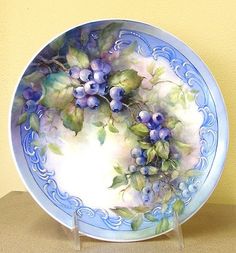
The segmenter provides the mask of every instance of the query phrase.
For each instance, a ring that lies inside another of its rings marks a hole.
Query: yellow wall
[[[234,129],[236,129],[236,43],[236,0],[200,0],[196,1],[182,0],[159,0],[90,0],[86,1],[78,0],[71,1],[55,0],[42,0],[38,1],[26,0],[0,0],[0,97],[0,197],[13,190],[25,190],[16,171],[10,152],[8,137],[8,114],[10,106],[11,97],[18,79],[25,67],[36,52],[52,38],[68,29],[81,23],[96,19],[111,18],[122,18],[138,20],[149,23],[169,31],[187,43],[206,63],[212,71],[218,82],[224,96],[228,110],[231,130],[229,152],[222,178],[209,202],[216,203],[236,204],[236,164],[235,160],[236,136]]]

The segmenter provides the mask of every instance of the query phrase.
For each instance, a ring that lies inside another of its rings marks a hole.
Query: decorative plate
[[[13,150],[19,172],[28,190],[43,209],[63,225],[71,228],[73,223],[73,212],[79,216],[81,232],[95,238],[114,241],[133,241],[146,239],[165,233],[173,228],[173,215],[176,213],[182,223],[192,216],[205,202],[215,187],[221,174],[226,153],[228,140],[228,132],[227,115],[222,96],[215,81],[207,68],[198,56],[182,42],[173,36],[152,26],[137,22],[122,20],[106,20],[84,24],[66,32],[52,41],[35,56],[26,69],[16,89],[11,112],[11,138]]]

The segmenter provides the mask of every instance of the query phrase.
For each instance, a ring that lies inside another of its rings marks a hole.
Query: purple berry
[[[149,194],[142,194],[142,200],[145,205],[151,204],[154,200],[155,198],[154,192],[151,191]]]
[[[145,157],[144,157],[140,156],[142,157],[137,157],[135,161],[137,165],[145,165],[146,161]]]
[[[155,124],[159,125],[163,123],[164,122],[164,118],[163,114],[156,112],[158,113],[154,113],[152,116],[152,119]]]
[[[94,71],[93,77],[95,81],[99,84],[104,83],[106,81],[105,74],[101,71],[96,71],[95,73]]]
[[[91,80],[93,81],[89,81],[85,83],[84,87],[85,93],[90,94],[88,95],[93,95],[98,93],[99,89],[99,86],[95,81]]]
[[[129,167],[129,171],[132,173],[137,171],[137,167],[134,165],[130,165]]]
[[[36,91],[31,88],[32,87],[28,87],[24,89],[22,94],[25,99],[27,100],[31,100],[38,101],[40,98],[42,94],[40,91]]]
[[[99,99],[98,98],[94,96],[90,96],[87,100],[87,104],[90,109],[97,109],[99,107],[100,103]]]
[[[159,138],[159,131],[156,129],[152,130],[151,130],[149,134],[150,136],[150,138],[152,142],[156,142]]]
[[[75,98],[82,98],[86,96],[86,93],[84,87],[76,87],[78,88],[74,89],[73,94]]]
[[[188,190],[189,189],[184,189],[182,193],[182,196],[185,198],[189,198],[191,194],[190,193]]]
[[[30,113],[35,111],[37,107],[37,106],[34,100],[28,100],[25,105],[25,110]]]
[[[150,121],[146,123],[146,126],[151,130],[158,128],[157,127],[157,126],[153,121],[151,118]]]
[[[112,100],[110,103],[110,107],[112,111],[116,113],[121,111],[122,110],[122,106],[123,106],[121,102],[120,101]]]
[[[106,63],[104,63],[103,66],[102,70],[105,75],[106,73],[106,75],[110,73],[111,72],[111,68],[110,64]]]
[[[161,130],[160,128],[159,135],[160,139],[165,140],[165,141],[169,140],[170,136],[171,138],[171,133],[169,129],[167,128],[162,128]]]
[[[188,186],[188,190],[192,193],[196,192],[197,190],[197,186],[193,184],[191,184]]]
[[[149,173],[149,167],[147,166],[145,166],[141,168],[140,171],[143,175],[148,175]],[[146,165],[144,164],[146,163],[142,164],[142,165]]]
[[[142,193],[146,194],[150,194],[152,190],[150,186],[146,186],[142,189]]]
[[[121,100],[123,97],[125,93],[124,89],[120,87],[112,87],[110,90],[110,97],[115,100]]]
[[[99,59],[95,59],[91,61],[90,65],[92,70],[95,71],[100,71],[104,68],[103,67],[104,64],[102,60],[98,58]]]
[[[143,111],[139,112],[139,113],[137,117],[138,121],[143,122],[141,123],[146,123],[150,121],[151,117],[150,113],[146,111]]]
[[[69,74],[72,78],[77,79],[79,79],[80,75],[80,68],[76,66],[74,66],[69,69]]]
[[[79,98],[77,99],[75,104],[77,104],[75,105],[83,109],[84,107],[85,109],[88,105],[87,104],[87,97],[82,97],[84,98]]]
[[[134,158],[141,157],[142,155],[142,149],[138,147],[136,147],[132,149],[131,152],[131,156]]]
[[[152,187],[154,192],[157,193],[158,193],[160,189],[160,185],[159,181],[155,181],[157,182],[154,182]]]
[[[92,78],[92,71],[88,69],[82,69],[79,74],[79,79],[80,77],[81,81],[86,82],[90,81]]]
[[[103,83],[99,85],[99,89],[98,94],[103,96],[107,94],[109,89],[108,85],[106,84],[108,83]]]

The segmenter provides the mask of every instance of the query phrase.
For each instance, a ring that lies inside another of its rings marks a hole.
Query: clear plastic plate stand
[[[174,226],[173,230],[165,234],[169,239],[175,241],[176,246],[181,252],[184,248],[184,243],[181,225],[179,222],[179,217],[177,213],[174,213],[174,214],[173,218]],[[79,218],[75,211],[73,218],[73,230],[71,230],[69,237],[72,238],[73,247],[75,251],[81,251],[82,249],[82,237],[84,236],[80,231]]]

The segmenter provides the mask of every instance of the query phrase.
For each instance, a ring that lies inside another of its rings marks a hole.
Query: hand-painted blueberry
[[[150,113],[146,111],[140,111],[137,117],[137,120],[143,123],[146,123],[150,121],[151,117]]]
[[[151,130],[149,134],[150,138],[150,139],[152,142],[156,142],[159,138],[159,131],[156,129],[152,130]]]
[[[92,72],[91,70],[87,69],[82,69],[79,74],[79,76],[80,80],[84,82],[88,82],[88,81],[92,80],[93,77]]]
[[[141,157],[137,157],[135,161],[137,165],[145,165],[146,161],[146,158],[142,156]]]
[[[87,104],[90,109],[94,109],[93,110],[98,108],[100,104],[100,103],[99,99],[95,96],[90,96],[89,98],[88,96],[87,103]]]
[[[102,71],[103,69],[104,62],[99,58],[92,60],[90,64],[92,70],[95,71]]]
[[[108,94],[109,89],[109,85],[108,87],[107,83],[103,83],[99,85],[99,89],[98,94],[103,96]]]
[[[160,128],[159,135],[160,139],[165,140],[166,140],[166,141],[170,139],[171,135],[171,133],[169,129],[167,128],[162,128],[161,130]]]
[[[102,70],[105,75],[106,73],[106,75],[110,73],[111,71],[111,65],[107,63],[104,63],[103,66]]]
[[[95,81],[99,84],[104,83],[106,80],[106,74],[105,76],[104,72],[100,71],[96,71],[93,73],[93,77]]]
[[[161,182],[157,181],[155,182],[154,182],[152,187],[154,192],[157,193],[159,192],[160,188],[160,183]]]
[[[25,105],[25,110],[30,113],[34,112],[35,110],[36,112],[37,107],[36,102],[33,100],[28,100]]]
[[[134,158],[141,157],[143,152],[141,148],[140,147],[136,147],[132,149],[131,152],[131,156]]]
[[[143,157],[147,158],[147,150],[144,150],[142,154]]]
[[[146,194],[150,194],[152,190],[153,189],[149,186],[145,186],[142,190],[142,193]]]
[[[82,97],[84,98],[79,98],[77,99],[75,104],[77,104],[75,105],[83,109],[84,107],[85,109],[88,105],[87,104],[87,97]]]
[[[156,129],[158,126],[154,123],[152,119],[150,119],[150,121],[146,123],[146,126],[151,130]]]
[[[121,102],[116,100],[112,100],[110,103],[110,107],[113,112],[117,113],[121,111],[123,106]]]
[[[86,93],[84,87],[76,87],[78,88],[74,89],[73,94],[75,98],[82,98],[86,96]]]
[[[182,196],[185,198],[189,198],[190,197],[190,193],[188,189],[184,189],[182,193]]]
[[[192,193],[196,192],[197,190],[197,186],[193,184],[191,184],[188,186],[188,190]]]
[[[77,79],[81,78],[80,77],[80,68],[78,66],[74,66],[69,69],[69,74],[72,78]]]
[[[183,191],[185,188],[186,190],[186,186],[184,182],[180,182],[178,188],[179,186],[179,189]]]
[[[40,91],[33,90],[31,87],[28,87],[24,89],[22,94],[25,99],[27,100],[31,100],[38,101],[40,98],[42,94]]]
[[[110,92],[110,97],[115,100],[121,100],[123,97],[125,93],[124,89],[120,87],[113,87],[111,88],[109,94]]]
[[[152,191],[148,194],[142,194],[142,200],[145,205],[149,205],[149,204],[153,203],[154,199],[155,199],[155,195],[153,191]]]
[[[128,168],[131,173],[136,172],[137,171],[137,167],[134,165],[130,165],[129,168]]]
[[[149,173],[149,167],[147,166],[145,166],[141,168],[140,171],[143,175],[148,175]],[[145,164],[144,162],[143,166]],[[137,159],[138,159],[138,158],[137,157]],[[145,160],[145,162],[146,162],[146,161]]]
[[[158,113],[154,113],[152,116],[153,122],[158,125],[162,124],[164,122],[164,118],[163,114],[156,112]]]
[[[85,93],[90,95],[94,95],[98,93],[99,89],[99,84],[92,80],[87,82],[86,82],[84,86]]]

